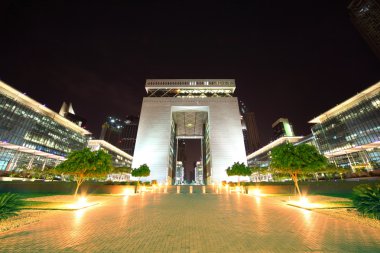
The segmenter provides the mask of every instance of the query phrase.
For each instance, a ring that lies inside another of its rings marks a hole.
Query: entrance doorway
[[[176,165],[177,163],[175,174],[173,178],[175,178],[175,184],[189,184],[204,185],[204,177],[202,147],[202,138],[191,139],[187,138],[186,139],[180,138],[182,139],[177,139],[177,152]]]
[[[181,110],[177,110],[173,111],[171,137],[171,145],[169,158],[170,164],[172,164],[170,176],[174,185],[185,184],[190,184],[201,185],[205,184],[209,175],[210,154],[208,136],[208,113],[205,108],[201,109],[196,107],[191,109],[186,109],[182,107]]]

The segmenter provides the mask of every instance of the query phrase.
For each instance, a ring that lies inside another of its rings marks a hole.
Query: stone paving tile
[[[77,211],[61,212],[42,221],[0,234],[0,252],[190,252],[337,252],[380,252],[380,230],[370,227],[340,220],[318,213],[291,207],[270,199],[236,194],[155,194],[147,193],[142,195],[114,198],[100,205]]]

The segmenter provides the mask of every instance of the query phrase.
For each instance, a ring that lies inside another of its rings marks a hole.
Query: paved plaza
[[[145,193],[145,194],[126,197],[111,197],[105,202],[99,205],[77,211],[62,211],[37,223],[26,225],[0,235],[0,252],[310,252],[380,252],[380,231],[374,228],[333,218],[323,214],[288,206],[274,199],[237,194],[161,194]]]

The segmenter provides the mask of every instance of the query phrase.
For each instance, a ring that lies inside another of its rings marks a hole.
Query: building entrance
[[[201,185],[205,184],[208,172],[210,173],[208,165],[204,158],[209,156],[208,142],[207,133],[206,129],[208,124],[208,113],[206,107],[199,108],[193,107],[186,110],[182,107],[181,108],[173,107],[172,120],[172,147],[173,152],[169,154],[169,160],[172,160],[172,168],[171,172],[172,184],[176,185],[183,184],[194,184]]]
[[[201,138],[197,139],[177,139],[176,169],[173,171],[174,185],[184,184],[203,185],[205,181],[204,174],[203,165],[202,144],[203,142]]]

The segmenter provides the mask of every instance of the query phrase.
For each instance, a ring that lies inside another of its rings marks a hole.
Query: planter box
[[[0,181],[34,181],[35,179],[26,178],[10,177],[0,177]]]

